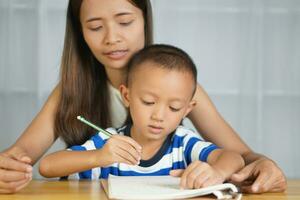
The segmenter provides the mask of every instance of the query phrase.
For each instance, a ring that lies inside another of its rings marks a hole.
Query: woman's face
[[[133,54],[144,47],[145,43],[144,22],[142,11],[126,0],[83,0],[80,11],[80,19],[84,38],[89,47],[96,58],[100,62],[108,69],[122,69],[127,63]]]

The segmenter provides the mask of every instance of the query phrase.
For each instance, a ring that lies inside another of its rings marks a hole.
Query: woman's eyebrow
[[[134,14],[131,12],[120,12],[122,13],[118,13],[114,16],[116,17],[130,15]],[[99,20],[103,20],[102,19],[101,17],[92,17],[88,19],[87,18],[86,23]]]
[[[115,15],[117,17],[127,15],[132,15],[134,13],[130,12],[122,12]]]
[[[88,19],[87,18],[86,23],[94,21],[102,20],[102,18],[98,17],[93,17]]]

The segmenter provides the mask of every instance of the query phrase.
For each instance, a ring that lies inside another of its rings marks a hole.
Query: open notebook
[[[107,195],[111,199],[175,199],[180,199],[189,198],[206,195],[213,194],[219,199],[241,199],[242,194],[239,194],[237,188],[232,184],[228,183],[217,185],[212,186],[199,189],[193,189],[183,190],[179,188],[180,178],[168,176],[116,176],[110,175],[107,181],[105,180],[101,181],[103,187]]]

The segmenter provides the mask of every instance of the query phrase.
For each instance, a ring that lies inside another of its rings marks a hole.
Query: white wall
[[[198,81],[206,90],[211,97],[220,112],[250,146],[255,150],[271,157],[281,166],[289,178],[300,178],[300,173],[297,168],[300,164],[299,148],[300,134],[300,36],[300,1],[292,0],[153,0],[155,38],[155,42],[174,44],[190,53],[198,67]],[[0,138],[0,150],[4,149],[14,142],[35,115],[58,80],[59,65],[63,43],[66,6],[66,0],[0,0],[0,125],[1,129]],[[54,149],[63,147],[58,144]]]

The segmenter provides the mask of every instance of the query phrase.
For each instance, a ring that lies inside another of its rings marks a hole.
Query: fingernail
[[[255,184],[252,188],[254,192],[257,192],[258,190],[258,186],[256,185]]]
[[[27,168],[26,166],[26,171],[28,172],[32,172],[32,166],[28,166]]]
[[[26,176],[24,177],[28,178],[32,178],[32,174],[30,173],[28,173],[24,175]]]

